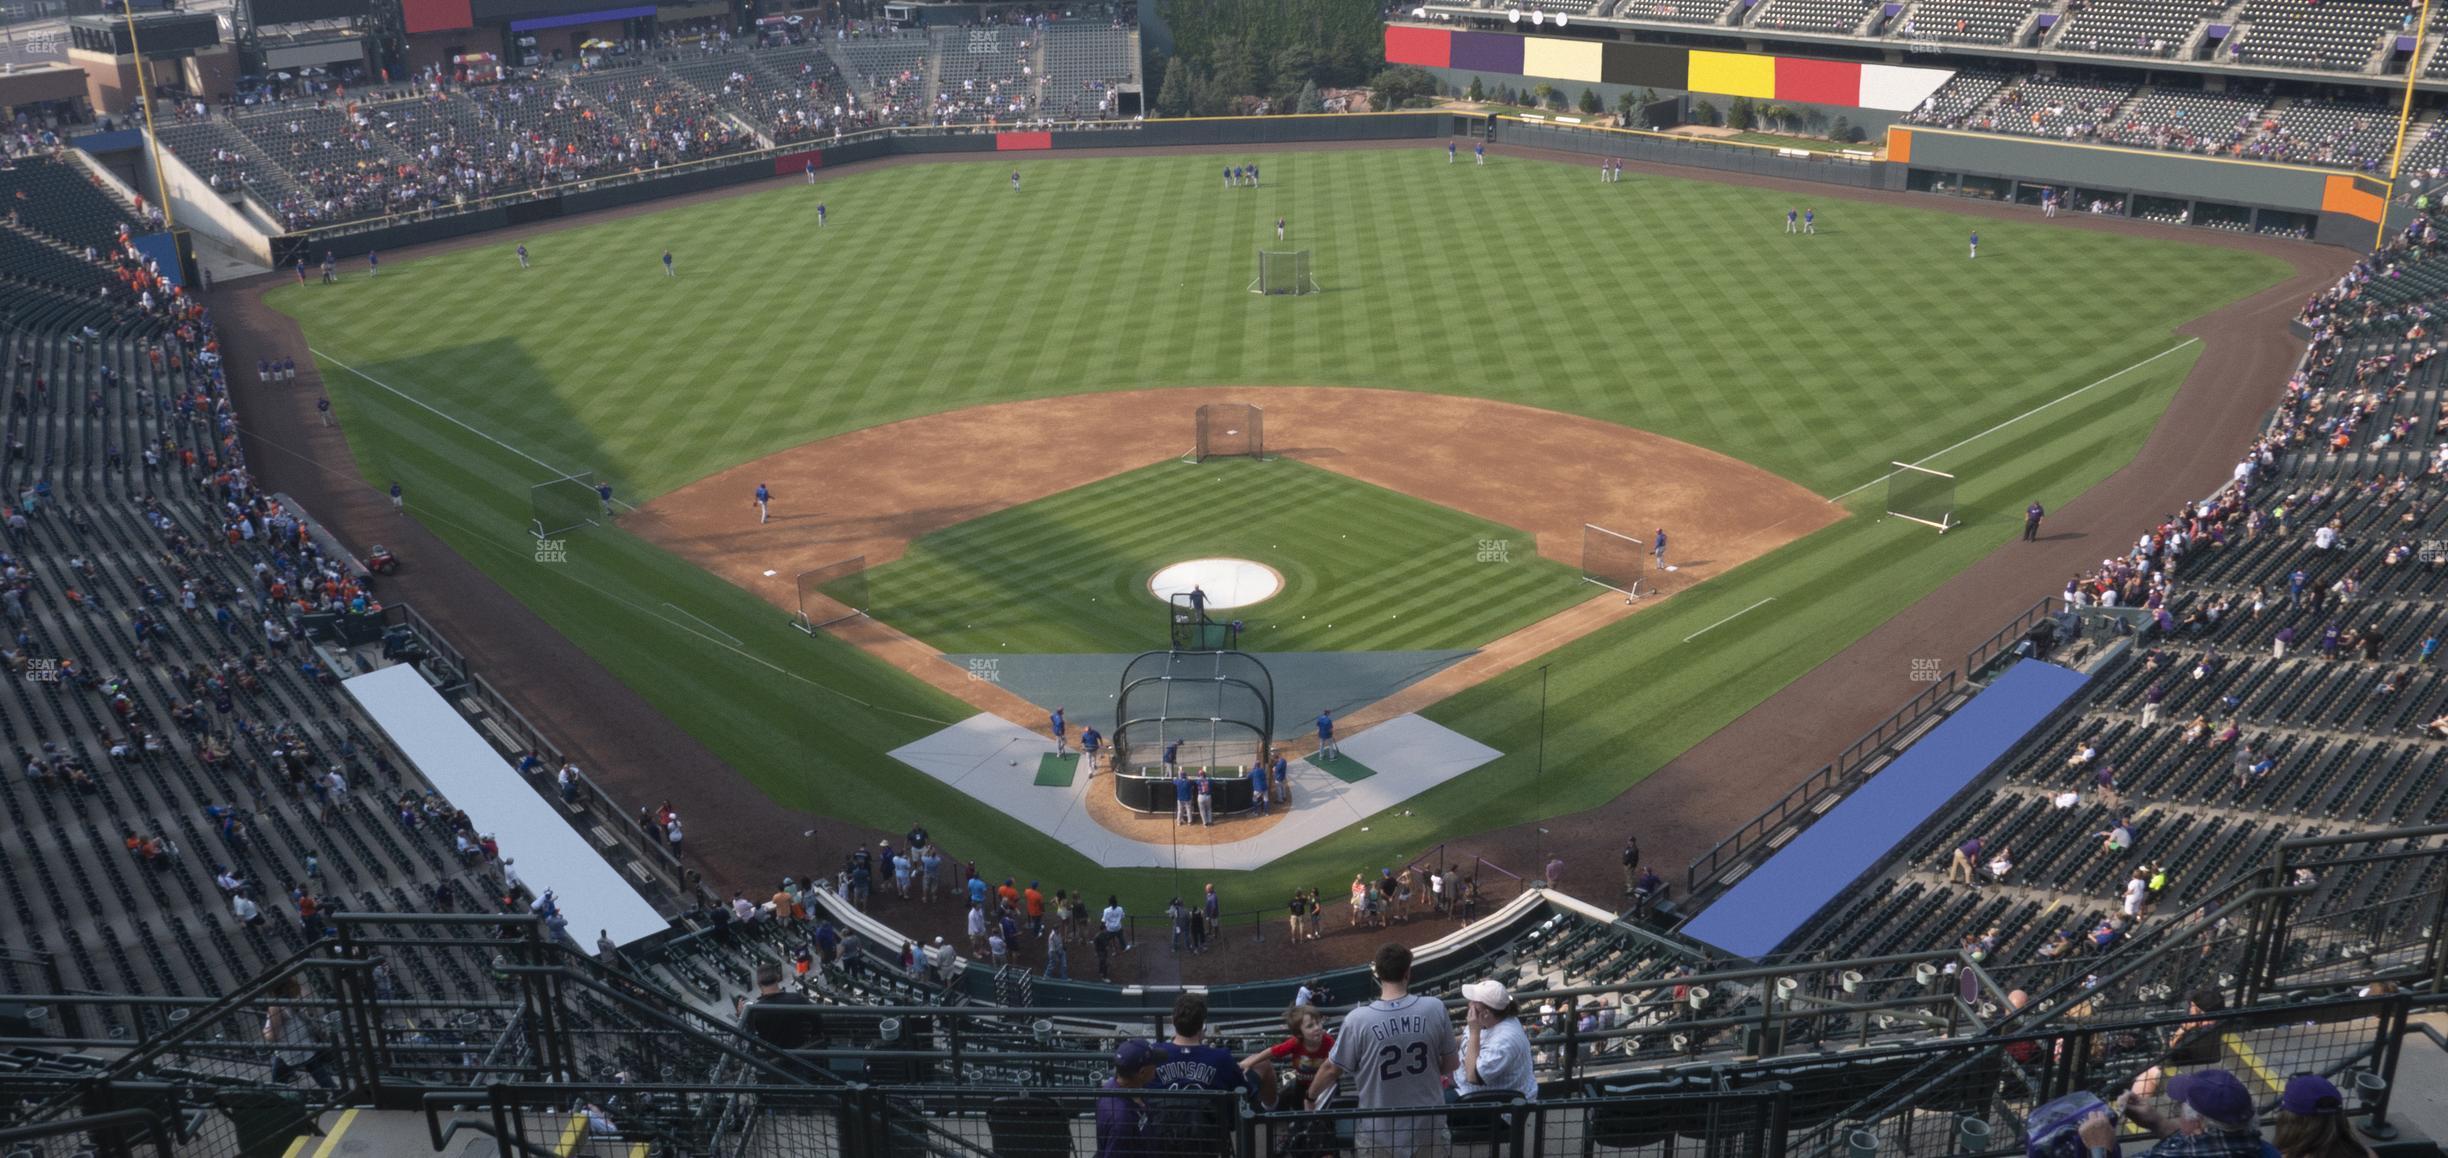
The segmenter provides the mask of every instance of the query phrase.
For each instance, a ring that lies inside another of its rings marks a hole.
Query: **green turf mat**
[[[1354,783],[1377,774],[1374,769],[1346,755],[1338,754],[1335,758],[1321,762],[1312,757],[1311,764],[1346,783]]]
[[[1077,755],[1058,756],[1048,753],[1041,754],[1033,784],[1038,786],[1069,787],[1073,782],[1078,765]]]

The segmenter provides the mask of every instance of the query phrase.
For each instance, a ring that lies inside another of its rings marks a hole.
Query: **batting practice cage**
[[[1263,411],[1260,406],[1240,403],[1199,405],[1195,413],[1195,442],[1190,461],[1203,462],[1212,457],[1243,456],[1264,460]]]
[[[605,516],[603,504],[596,491],[596,482],[592,472],[580,472],[531,486],[531,534],[538,539],[553,539],[581,528],[593,525]]]
[[[1174,592],[1168,597],[1167,618],[1167,646],[1175,651],[1224,651],[1236,649],[1243,622],[1237,619],[1219,619],[1196,605],[1188,592]]]
[[[1272,251],[1260,249],[1258,253],[1258,273],[1249,288],[1250,292],[1268,295],[1303,295],[1321,292],[1311,272],[1311,252],[1307,250],[1289,251]]]
[[[1954,475],[1897,462],[1888,480],[1887,515],[1934,527],[1942,534],[1955,525],[1956,479]]]
[[[819,628],[865,615],[870,609],[866,559],[859,555],[799,573],[796,579],[798,609],[793,618],[794,625],[811,634]]]
[[[1239,651],[1147,651],[1126,665],[1117,697],[1112,742],[1116,801],[1139,812],[1172,812],[1176,796],[1164,758],[1171,751],[1174,766],[1193,778],[1203,769],[1212,779],[1212,805],[1218,813],[1242,812],[1254,806],[1249,770],[1271,760],[1274,698],[1271,675],[1258,658]]]
[[[1650,542],[1585,522],[1581,555],[1583,580],[1623,593],[1629,598],[1638,598],[1653,562]]]

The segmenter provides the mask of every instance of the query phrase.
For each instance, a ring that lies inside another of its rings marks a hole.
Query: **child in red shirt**
[[[1334,1046],[1335,1036],[1326,1030],[1323,1015],[1312,1005],[1293,1005],[1284,1012],[1284,1023],[1290,1035],[1286,1040],[1241,1060],[1241,1068],[1257,1078],[1257,1087],[1270,1109],[1274,1109],[1282,1089],[1305,1091]]]

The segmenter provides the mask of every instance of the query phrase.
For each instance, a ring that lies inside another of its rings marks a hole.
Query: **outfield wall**
[[[1692,137],[1534,121],[1513,117],[1497,117],[1494,138],[1505,144],[1659,163],[1789,178],[1866,189],[1901,188],[1891,184],[1885,162],[1828,153],[1795,155],[1799,150],[1785,150]]]
[[[1888,163],[1902,174],[1905,188],[1989,199],[2029,200],[2043,186],[2124,197],[2129,215],[2145,216],[2144,201],[2161,216],[2180,211],[2189,224],[2227,220],[2228,227],[2270,230],[2309,226],[2313,240],[2353,249],[2370,249],[2387,210],[2387,184],[2377,178],[2304,166],[1919,127],[1895,127],[1888,135]]]
[[[890,156],[947,153],[1016,154],[1094,148],[1252,147],[1318,141],[1442,140],[1486,134],[1505,145],[1889,191],[1909,190],[2035,204],[2043,187],[2114,196],[2127,214],[2246,231],[2308,233],[2314,240],[2360,251],[2374,246],[2382,217],[2391,215],[2384,182],[2324,169],[1922,128],[1891,128],[1886,159],[1747,145],[1724,141],[1507,116],[1420,111],[1362,115],[1174,119],[1016,131],[883,130],[812,148],[793,146],[696,163],[638,177],[573,184],[560,190],[522,193],[460,213],[262,238],[278,267],[303,254],[317,261],[325,249],[343,257],[406,247],[800,173],[809,165],[832,168]]]

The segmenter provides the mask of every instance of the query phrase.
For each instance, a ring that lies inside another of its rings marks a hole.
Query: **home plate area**
[[[1293,802],[1287,816],[1242,840],[1192,845],[1134,839],[1109,830],[1090,815],[1089,793],[1115,791],[1110,774],[1061,776],[1058,766],[1078,767],[1077,758],[1057,759],[1051,740],[1000,717],[983,712],[890,752],[896,759],[1081,852],[1101,867],[1204,867],[1222,870],[1250,870],[1384,811],[1501,756],[1501,752],[1415,714],[1400,715],[1340,739],[1342,757],[1322,767],[1306,758],[1289,762]],[[1370,773],[1349,778],[1336,774],[1336,765],[1357,765]]]

